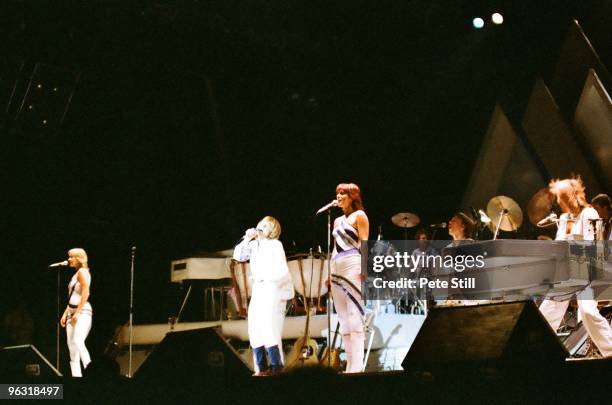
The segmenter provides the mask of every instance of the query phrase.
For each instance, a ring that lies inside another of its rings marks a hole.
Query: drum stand
[[[497,223],[494,235],[493,240],[496,240],[500,229],[501,223],[504,217],[508,214],[508,210],[506,209],[502,209],[500,213],[499,219]]]

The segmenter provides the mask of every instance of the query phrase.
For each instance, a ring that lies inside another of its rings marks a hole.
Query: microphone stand
[[[327,320],[328,332],[327,336],[328,358],[328,367],[331,367],[331,326],[331,287],[332,289],[331,280],[331,257],[330,253],[331,235],[331,207],[327,209],[327,276],[328,289],[327,306]]]
[[[60,273],[59,269],[62,267],[58,267],[56,270],[56,280],[57,278],[56,285],[56,362],[55,367],[58,371],[60,368],[60,322],[59,324],[60,316]]]
[[[134,268],[136,247],[134,245],[131,249],[131,257],[130,280],[130,293],[129,316],[129,352],[128,373],[127,378],[133,378],[132,369],[132,362],[133,352],[132,348],[133,334],[133,304],[134,282]]]

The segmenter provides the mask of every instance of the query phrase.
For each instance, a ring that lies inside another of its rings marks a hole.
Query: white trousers
[[[67,320],[66,326],[67,340],[70,356],[70,363],[71,373],[73,377],[82,377],[81,365],[81,361],[85,369],[91,361],[90,355],[85,345],[85,341],[90,331],[92,323],[92,311],[90,303],[86,303],[81,312],[77,320],[76,325],[73,325],[70,319]]]
[[[335,308],[338,315],[347,362],[346,371],[348,373],[362,372],[364,356],[364,342],[365,338],[364,329],[363,318],[359,310],[353,301],[349,298],[341,287],[332,282],[331,291]],[[363,308],[363,301],[361,298],[361,256],[357,255],[351,255],[337,258],[332,260],[332,274],[340,276],[350,281],[360,291],[354,291],[354,289],[345,283],[341,282],[344,288],[354,296]]]
[[[601,315],[597,307],[597,302],[593,298],[593,290],[589,287],[577,295],[579,315],[584,325],[586,330],[594,343],[604,357],[612,356],[612,328],[605,318]],[[550,325],[555,332],[559,328],[569,304],[569,300],[563,301],[544,300],[540,305],[539,309]]]

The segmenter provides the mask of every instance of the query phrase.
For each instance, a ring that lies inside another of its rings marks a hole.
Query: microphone
[[[559,222],[558,218],[556,213],[552,212],[552,213],[548,215],[548,216],[541,220],[535,225],[538,227],[546,227],[554,224]]]
[[[487,224],[491,222],[492,221],[488,215],[481,209],[477,211],[480,216],[480,222]]]
[[[445,222],[441,222],[443,223],[433,224],[429,225],[431,229],[432,228],[439,228],[443,229],[447,227],[447,223]]]
[[[241,236],[238,240],[234,245],[235,246],[236,246],[242,242],[242,241],[246,239],[246,232],[249,232],[247,231],[251,229],[255,230],[255,228],[250,228],[246,231],[245,230],[245,234]],[[251,240],[255,238],[256,234],[255,232],[255,235],[250,238],[249,240]],[[294,248],[295,246],[295,241],[294,243]]]
[[[59,262],[51,264],[47,267],[51,268],[64,266],[68,266],[68,261],[61,261],[63,262]]]
[[[474,207],[470,207],[471,213],[474,220],[474,221],[478,221],[479,216],[475,208]]]
[[[322,207],[317,211],[315,215],[317,215],[333,207],[337,207],[338,205],[338,204],[337,200],[333,200],[333,201],[326,205]]]

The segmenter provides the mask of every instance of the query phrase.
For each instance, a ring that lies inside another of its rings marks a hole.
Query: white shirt
[[[81,300],[82,288],[81,284],[78,280],[78,273],[82,274],[88,284],[91,285],[91,275],[88,268],[80,268],[73,276],[68,286],[70,294],[71,290],[72,292],[69,298],[69,305],[78,305]],[[72,291],[73,287],[75,291]]]
[[[591,207],[585,207],[580,213],[571,227],[570,233],[567,235],[567,221],[573,217],[568,213],[563,213],[559,218],[558,228],[555,240],[595,240],[595,230],[590,219],[598,219],[599,215],[595,209]]]
[[[244,240],[237,245],[234,250],[233,258],[238,261],[246,261],[250,259],[250,266],[251,276],[254,281],[279,281],[289,274],[285,253],[281,242],[274,239],[256,239],[248,241]]]

